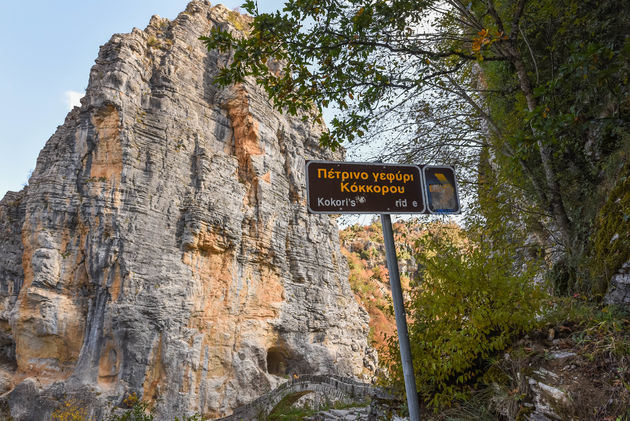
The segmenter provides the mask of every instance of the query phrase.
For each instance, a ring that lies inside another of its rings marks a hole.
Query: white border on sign
[[[305,168],[306,182],[306,203],[308,212],[314,214],[391,214],[426,214],[428,209],[426,199],[424,174],[421,167],[415,164],[394,164],[366,162],[330,161],[326,160],[307,160]],[[369,211],[315,211],[310,208],[309,174],[308,168],[311,163],[336,164],[349,164],[358,165],[381,166],[385,168],[394,166],[407,167],[417,167],[420,175],[420,183],[422,194],[422,201],[423,207],[421,211],[406,212],[396,211],[377,212]]]
[[[424,165],[422,169],[423,193],[425,197],[425,205],[427,213],[433,215],[446,215],[461,214],[461,202],[459,194],[459,190],[458,186],[457,179],[454,168],[452,166],[440,165]],[[455,211],[443,212],[435,212],[430,209],[429,203],[429,199],[427,191],[425,168],[443,168],[450,169],[453,173],[454,184],[456,201],[457,201],[457,208]]]

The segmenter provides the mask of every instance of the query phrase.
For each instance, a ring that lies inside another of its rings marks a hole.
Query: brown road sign
[[[377,163],[361,163],[326,161],[308,161],[306,165],[308,209],[311,213],[357,214],[362,213],[390,214],[419,213],[425,212],[425,207],[422,190],[421,172],[419,167],[415,165],[381,164]]]

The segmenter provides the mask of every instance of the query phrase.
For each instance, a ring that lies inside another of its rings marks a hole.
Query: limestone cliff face
[[[195,0],[173,22],[154,16],[146,29],[115,36],[100,50],[82,106],[71,111],[41,152],[27,190],[8,194],[0,204],[0,355],[5,398],[15,419],[45,419],[62,397],[74,394],[87,402],[93,417],[103,417],[105,404],[118,405],[124,396],[134,391],[153,404],[161,420],[196,411],[208,416],[226,415],[294,373],[332,373],[355,376],[366,375],[374,355],[367,343],[368,316],[356,303],[348,285],[346,262],[340,253],[337,226],[330,217],[306,214],[304,159],[340,159],[318,148],[317,141],[321,128],[274,112],[261,92],[248,84],[221,91],[210,82],[218,64],[227,59],[216,52],[208,52],[197,38],[215,25],[230,25],[237,12]]]

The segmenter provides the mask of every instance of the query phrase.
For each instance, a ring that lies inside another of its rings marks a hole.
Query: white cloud
[[[69,90],[64,92],[64,102],[66,103],[68,110],[72,110],[74,106],[80,106],[80,99],[86,94],[74,91]]]

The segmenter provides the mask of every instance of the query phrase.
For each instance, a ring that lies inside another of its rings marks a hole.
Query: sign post
[[[386,252],[386,257],[388,269],[397,330],[398,334],[399,344],[405,387],[410,418],[410,421],[420,421],[420,413],[418,400],[409,339],[405,313],[396,252],[390,214],[381,214],[381,218],[383,234]]]
[[[306,165],[307,191],[307,205],[309,213],[332,214],[358,214],[362,213],[381,214],[382,227],[399,343],[410,421],[420,421],[420,414],[403,299],[390,214],[417,213],[442,214],[459,212],[460,208],[454,171],[449,167],[406,165],[374,163],[359,163],[324,161],[308,161]]]

